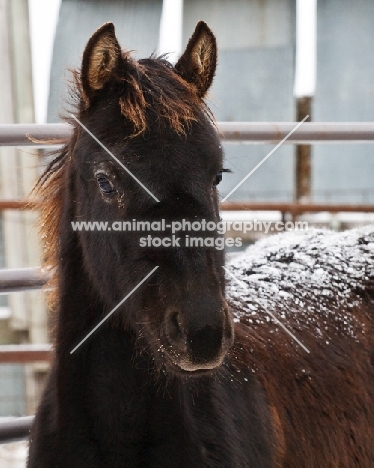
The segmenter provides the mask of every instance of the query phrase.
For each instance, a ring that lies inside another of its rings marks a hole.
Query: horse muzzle
[[[233,325],[229,312],[227,304],[223,303],[218,309],[214,308],[210,310],[203,310],[196,314],[193,311],[173,308],[167,311],[164,321],[164,334],[163,338],[164,344],[163,348],[168,357],[174,365],[178,367],[183,371],[192,372],[202,370],[211,370],[221,365],[228,350],[233,343],[234,335]]]

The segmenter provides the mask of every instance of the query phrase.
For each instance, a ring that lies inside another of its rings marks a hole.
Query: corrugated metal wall
[[[157,48],[159,33],[159,27],[162,5],[162,0],[112,0],[108,1],[92,0],[62,0],[55,39],[51,73],[50,95],[48,109],[48,122],[59,122],[58,114],[62,112],[66,104],[66,92],[69,76],[67,70],[79,66],[84,48],[89,38],[103,23],[111,21],[115,24],[117,36],[123,48],[131,49],[138,58],[149,56]]]
[[[219,50],[218,68],[211,94],[211,107],[217,119],[225,121],[294,121],[294,115],[292,91],[293,86],[295,19],[295,6],[293,0],[264,0],[260,1],[244,0],[231,1],[221,0],[185,0],[183,37],[186,43],[197,21],[202,19],[211,27],[217,38]],[[293,180],[293,146],[283,146],[244,184],[230,197],[231,201],[255,198],[284,200],[292,194]],[[219,188],[222,195],[227,194],[274,146],[268,145],[225,144],[226,164],[234,173],[224,175],[224,179]]]
[[[211,95],[210,105],[218,120],[277,121],[293,121],[295,117],[293,93],[295,39],[295,0],[184,0],[183,38],[185,45],[199,19],[205,20],[216,34],[219,47],[219,64]],[[374,116],[374,64],[372,54],[374,39],[374,3],[369,0],[359,0],[353,4],[347,0],[318,0],[318,78],[313,121],[372,121]],[[162,1],[130,0],[101,2],[97,0],[86,1],[62,0],[61,14],[57,32],[52,73],[49,121],[55,121],[66,86],[62,70],[78,64],[84,46],[92,32],[105,21],[115,22],[122,46],[138,50],[138,56],[147,56],[157,47]],[[316,145],[313,150],[313,195],[316,200],[366,202],[374,201],[374,184],[371,176],[374,168],[373,150],[371,145]],[[293,196],[294,176],[294,147],[285,144],[232,196],[230,200],[291,200]],[[227,160],[226,166],[233,170],[233,174],[225,175],[220,188],[223,196],[272,149],[272,145],[242,145],[225,145]]]
[[[317,90],[314,108],[314,121],[374,121],[374,2],[370,0],[358,0],[354,2],[347,0],[318,0],[318,39]],[[374,145],[319,145],[314,147],[313,174],[313,187],[315,195],[319,200],[318,191],[333,191],[332,200],[348,202],[374,202]]]
[[[32,123],[34,119],[29,36],[28,7],[27,0],[0,0],[0,45],[1,49],[0,94],[0,123]],[[17,268],[38,265],[40,261],[39,236],[33,228],[36,218],[36,213],[4,210],[0,218],[0,267]],[[40,314],[45,315],[45,309],[35,293],[19,293],[0,297],[0,344],[17,343],[32,339]],[[37,176],[38,157],[34,151],[23,151],[17,148],[4,147],[0,148],[0,197],[4,199],[24,198],[30,193]],[[0,415],[24,415],[27,407],[26,397],[28,384],[32,384],[32,378],[27,380],[23,365],[5,364],[0,366]]]

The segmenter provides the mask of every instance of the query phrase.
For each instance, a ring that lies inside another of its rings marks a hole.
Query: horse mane
[[[41,235],[43,250],[43,267],[50,272],[50,276],[46,286],[48,290],[47,298],[50,306],[53,309],[56,303],[58,295],[58,262],[59,240],[59,223],[62,213],[62,201],[64,186],[64,180],[66,161],[69,155],[69,147],[67,143],[47,166],[45,170],[36,183],[33,192],[40,214],[40,218],[38,222],[39,230]],[[50,157],[52,153],[48,153]]]
[[[213,122],[213,117],[205,103],[198,95],[194,86],[186,81],[173,70],[172,65],[163,57],[153,57],[135,62],[124,53],[123,57],[126,62],[126,91],[120,98],[119,102],[122,115],[133,124],[134,131],[132,137],[142,134],[147,131],[147,125],[151,122],[170,128],[180,136],[185,135],[191,123],[198,120],[199,112],[202,108]]]
[[[195,87],[177,74],[170,63],[162,56],[143,59],[138,62],[132,59],[127,52],[121,52],[126,68],[126,78],[116,78],[117,82],[123,89],[119,102],[120,111],[124,118],[124,123],[132,123],[132,129],[127,138],[142,137],[151,127],[153,131],[159,132],[172,130],[179,136],[186,136],[191,124],[200,121],[202,114],[215,126],[215,120],[209,108],[203,99],[199,97]],[[40,212],[39,229],[43,246],[43,267],[52,272],[46,287],[51,290],[48,296],[48,302],[52,309],[56,306],[58,294],[59,221],[62,215],[63,195],[67,183],[66,169],[74,148],[78,133],[78,125],[72,117],[61,116],[62,119],[73,127],[73,137],[68,141],[53,141],[54,145],[60,143],[64,144],[62,149],[52,153],[47,153],[48,158],[53,157],[38,180],[33,190]],[[70,107],[69,114],[75,114],[79,120],[82,113],[87,110],[89,104],[82,88],[81,70],[75,69],[70,71],[72,77],[69,83],[68,107]]]

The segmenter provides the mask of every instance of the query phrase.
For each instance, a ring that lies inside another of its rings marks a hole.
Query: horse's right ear
[[[88,106],[95,91],[102,89],[112,76],[119,65],[121,60],[121,48],[115,35],[115,29],[113,23],[106,23],[98,29],[89,40],[84,51],[83,56],[80,79],[84,96],[83,97]]]
[[[200,21],[197,25],[193,34],[189,41],[185,51],[176,64],[175,68],[180,75],[188,82],[195,85],[199,97],[203,98],[212,83],[216,68],[217,62],[217,48],[215,36],[205,22]]]

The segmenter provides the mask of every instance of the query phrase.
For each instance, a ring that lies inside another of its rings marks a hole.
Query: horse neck
[[[58,295],[58,303],[55,345],[55,361],[54,365],[56,377],[51,385],[56,394],[58,413],[60,424],[68,424],[72,402],[72,398],[80,404],[85,401],[87,390],[92,384],[95,372],[105,375],[105,372],[100,372],[100,366],[106,370],[111,365],[108,357],[103,357],[103,353],[112,353],[109,359],[113,360],[113,353],[121,352],[121,358],[115,361],[135,377],[136,370],[131,359],[135,345],[135,338],[133,333],[120,329],[115,329],[107,321],[72,353],[75,348],[93,329],[108,312],[92,284],[85,266],[84,254],[79,239],[79,233],[72,229],[71,224],[75,216],[75,195],[73,178],[69,178],[70,182],[64,193],[59,232]],[[116,371],[112,371],[111,375],[116,375]],[[121,347],[122,341],[126,345]],[[74,405],[74,412],[78,410]]]

